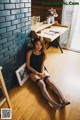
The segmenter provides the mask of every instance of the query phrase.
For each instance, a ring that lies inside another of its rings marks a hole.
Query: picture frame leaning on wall
[[[26,67],[26,63],[23,64],[23,65],[18,68],[15,72],[20,86],[22,86],[26,81],[26,79],[27,81],[29,77]]]

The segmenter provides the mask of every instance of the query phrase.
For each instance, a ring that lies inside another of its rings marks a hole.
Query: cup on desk
[[[47,17],[46,19],[46,23],[49,24],[50,24],[50,20],[51,22],[50,17]]]

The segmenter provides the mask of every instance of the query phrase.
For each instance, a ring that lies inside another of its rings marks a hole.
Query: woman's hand
[[[43,79],[44,77],[45,79],[45,74],[43,73],[38,73],[37,75]]]

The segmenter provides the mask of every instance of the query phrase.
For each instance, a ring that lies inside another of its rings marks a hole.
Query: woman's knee
[[[38,85],[40,88],[41,89],[47,88],[46,87],[45,83],[41,80],[38,82]]]
[[[44,74],[45,76],[49,76],[49,74],[45,69]]]
[[[51,79],[49,77],[46,81],[47,84],[52,85],[53,85],[53,83]]]
[[[32,73],[28,76],[31,78],[34,78],[35,75]]]
[[[28,76],[32,79],[30,80],[33,80],[35,83],[37,79],[40,79],[40,77],[39,77],[33,73],[32,73]]]

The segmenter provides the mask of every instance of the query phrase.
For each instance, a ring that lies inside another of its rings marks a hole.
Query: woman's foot
[[[71,103],[67,101],[68,102],[64,102],[63,105],[69,105]]]
[[[52,104],[48,102],[51,107],[55,109],[61,109],[65,106],[64,105],[55,103],[52,103]]]
[[[66,100],[60,99],[60,103],[63,105],[69,105],[70,103],[70,102]]]
[[[53,107],[55,109],[62,109],[64,106],[65,105],[59,104],[54,104]]]

